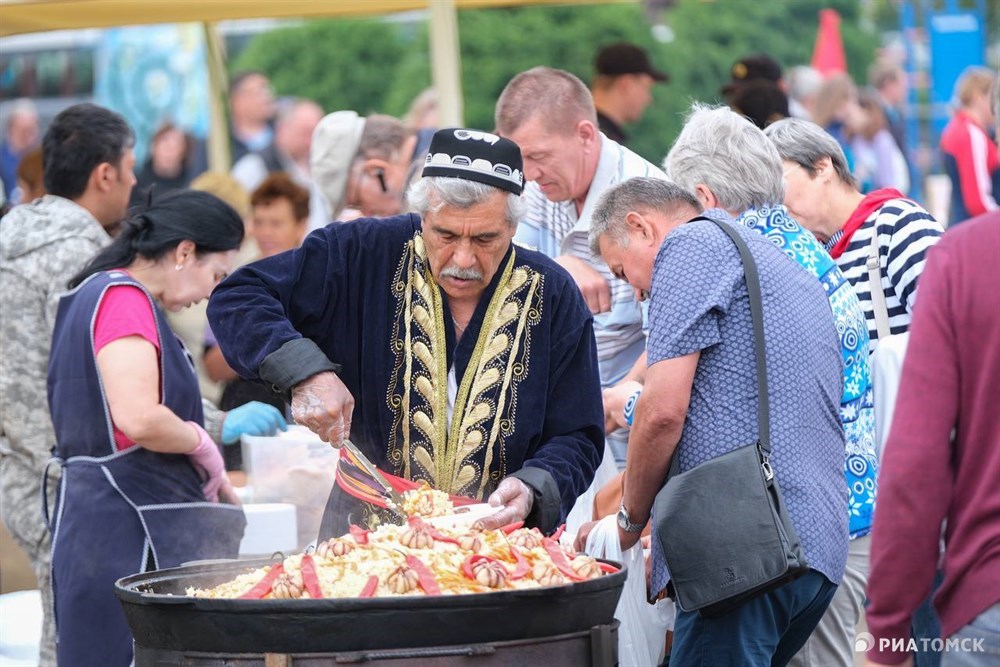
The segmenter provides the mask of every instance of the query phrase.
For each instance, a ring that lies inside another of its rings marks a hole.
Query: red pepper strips
[[[417,573],[419,586],[427,595],[440,595],[441,591],[431,570],[418,558],[412,555],[406,555],[406,564]]]
[[[364,598],[368,598],[373,597],[379,583],[379,578],[375,575],[370,576],[360,594],[359,597]]]
[[[371,531],[363,529],[360,527],[353,524],[349,526],[349,531],[355,542],[361,545],[364,545],[368,543],[368,537]]]
[[[321,599],[324,597],[321,586],[319,582],[313,559],[311,555],[305,554],[302,558],[300,569],[302,574],[303,584],[311,599]]]
[[[514,570],[510,575],[510,579],[514,580],[522,578],[528,574],[531,570],[531,566],[528,562],[514,545],[510,544],[509,547],[510,551],[516,562],[516,566]]]
[[[507,525],[502,527],[501,530],[504,534],[508,535],[524,526],[524,521],[519,521]]]
[[[270,570],[257,584],[240,596],[240,599],[262,599],[271,591],[273,583],[279,575],[283,573],[283,564],[279,563],[272,566]]]
[[[460,543],[458,539],[445,535],[429,524],[425,523],[418,517],[415,516],[408,519],[408,524],[414,528],[420,528],[427,532],[433,539],[437,541],[459,545]]]
[[[562,574],[573,581],[582,581],[584,578],[577,574],[573,569],[564,552],[559,544],[550,538],[543,538],[543,546],[550,557],[553,563]]]

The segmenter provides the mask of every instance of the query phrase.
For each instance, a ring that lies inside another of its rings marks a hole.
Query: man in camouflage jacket
[[[58,302],[71,277],[111,240],[107,231],[123,219],[134,180],[133,134],[122,116],[89,103],[71,107],[56,117],[43,140],[44,183],[49,195],[14,209],[0,221],[0,347],[0,516],[17,543],[25,549],[34,567],[42,597],[45,617],[41,647],[41,665],[55,665],[55,645],[50,576],[50,542],[42,511],[40,489],[43,470],[55,443],[47,402],[46,383],[49,348]]]

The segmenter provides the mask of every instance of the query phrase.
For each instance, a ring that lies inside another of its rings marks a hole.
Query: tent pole
[[[431,54],[432,82],[438,94],[440,121],[442,127],[460,127],[464,125],[463,117],[464,113],[461,80],[461,66],[457,17],[454,0],[428,0],[429,10],[429,29]]]
[[[208,71],[210,123],[207,144],[209,170],[228,173],[231,166],[231,160],[227,103],[228,80],[225,63],[226,58],[224,45],[215,23],[203,22],[206,51],[206,62]]]

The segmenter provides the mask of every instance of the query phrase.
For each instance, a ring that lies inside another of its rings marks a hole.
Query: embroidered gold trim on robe
[[[421,236],[417,234],[408,244],[394,279],[393,295],[397,302],[393,349],[396,361],[387,399],[395,418],[387,453],[398,473],[409,479],[424,481],[445,492],[484,498],[506,474],[503,439],[511,433],[517,409],[517,387],[529,371],[527,361],[532,329],[541,318],[543,275],[523,266],[516,266],[516,250],[512,250],[492,296],[469,363],[460,381],[449,429],[447,411],[447,355],[445,333],[445,307],[439,290],[430,272]]]

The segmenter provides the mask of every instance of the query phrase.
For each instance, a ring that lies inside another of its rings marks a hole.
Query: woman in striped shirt
[[[938,241],[942,233],[942,227],[928,212],[893,188],[880,189],[866,195],[861,194],[848,168],[843,151],[837,141],[816,124],[799,119],[784,119],[769,126],[765,132],[777,148],[783,162],[786,189],[785,203],[791,215],[820,240],[854,288],[865,312],[873,352],[878,339],[872,291],[869,281],[868,259],[875,258],[873,236],[877,234],[878,271],[891,334],[905,333],[908,329],[913,309],[918,278],[923,269],[928,249]]]

